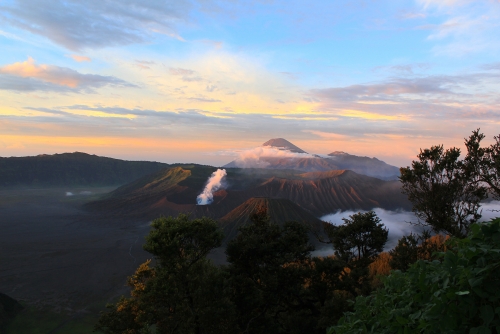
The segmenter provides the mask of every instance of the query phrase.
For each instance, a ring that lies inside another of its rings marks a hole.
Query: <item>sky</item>
[[[0,0],[0,157],[23,156],[77,151],[130,160],[150,160],[166,162],[194,162],[219,166],[231,161],[238,150],[255,147],[272,138],[282,137],[310,153],[325,154],[335,151],[378,158],[396,166],[408,166],[422,148],[438,145],[462,147],[464,139],[477,127],[487,136],[487,145],[500,130],[500,0],[442,0],[360,1],[270,0],[250,1],[222,0],[85,0]]]

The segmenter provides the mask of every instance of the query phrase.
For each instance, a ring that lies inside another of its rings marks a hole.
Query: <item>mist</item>
[[[480,209],[481,210],[482,209],[481,213],[482,215],[480,221],[489,221],[494,218],[500,217],[500,201],[490,201],[492,202],[483,203]]]
[[[256,148],[238,152],[238,157],[234,161],[235,165],[240,168],[265,168],[271,164],[261,159],[270,158],[315,158],[315,156],[310,154],[304,153],[298,153],[292,152],[288,150],[275,148],[270,146],[265,146],[261,147],[256,147]]]
[[[418,221],[413,212],[401,210],[393,211],[380,208],[375,208],[373,210],[381,220],[381,221],[389,231],[388,240],[385,246],[384,250],[387,251],[395,247],[400,238],[411,233],[422,233],[424,229],[431,229],[411,224]],[[480,208],[482,215],[480,222],[487,221],[500,216],[500,201],[490,201],[492,202],[482,203],[481,208]],[[350,218],[348,217],[361,211],[339,211],[335,213],[326,215],[320,218],[322,220],[330,223],[334,225],[340,225],[344,223],[342,218]]]
[[[410,224],[410,222],[417,223],[417,218],[413,213],[413,212],[401,210],[393,211],[380,208],[372,209],[381,220],[381,221],[389,231],[388,240],[385,246],[384,250],[387,251],[395,247],[399,239],[403,236],[412,233],[421,233],[424,228]],[[335,225],[340,225],[344,223],[342,218],[350,218],[348,217],[361,211],[338,211],[338,212],[321,217],[320,219]],[[366,212],[365,210],[360,212]]]

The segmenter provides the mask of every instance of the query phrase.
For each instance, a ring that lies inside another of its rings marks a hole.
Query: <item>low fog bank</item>
[[[396,246],[398,240],[403,236],[412,233],[421,233],[424,229],[420,226],[416,226],[409,223],[417,223],[417,218],[413,212],[401,210],[393,211],[380,208],[375,208],[373,210],[381,220],[381,221],[389,231],[388,242],[387,242],[384,250],[387,251]],[[488,221],[496,217],[500,217],[500,201],[490,201],[492,202],[483,203],[481,207],[482,213],[482,217],[480,221]],[[339,211],[319,218],[322,220],[336,225],[340,225],[344,223],[342,218],[347,218],[351,215],[358,213],[360,211]]]
[[[482,211],[482,216],[481,221],[488,221],[494,218],[499,217],[500,217],[500,201],[492,201],[487,203],[483,203],[481,207]]]
[[[417,219],[413,212],[400,210],[394,211],[378,208],[372,209],[381,220],[381,221],[389,231],[388,240],[384,249],[386,251],[390,250],[396,245],[398,240],[403,236],[412,233],[421,233],[423,228],[411,224],[408,222],[416,222]],[[338,211],[338,212],[321,217],[320,219],[324,221],[329,222],[335,225],[340,225],[344,223],[342,218],[347,218],[351,215],[358,213],[360,211]]]
[[[91,191],[85,191],[75,192],[67,191],[66,194],[67,197],[75,196],[79,195],[84,196],[89,196],[93,194],[93,192]]]

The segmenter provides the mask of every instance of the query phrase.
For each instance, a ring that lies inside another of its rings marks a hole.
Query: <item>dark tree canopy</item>
[[[239,315],[238,322],[241,329],[247,333],[301,333],[309,328],[314,333],[313,329],[316,325],[311,316],[318,311],[313,302],[308,299],[304,284],[310,273],[310,268],[307,264],[310,258],[311,247],[308,240],[307,229],[304,225],[293,222],[287,223],[282,227],[271,222],[264,209],[251,216],[252,224],[242,227],[239,235],[228,244],[226,252],[228,257],[231,287],[233,292],[232,298]],[[300,324],[295,320],[301,319]]]
[[[387,241],[388,231],[381,222],[373,210],[365,213],[360,212],[343,219],[344,224],[337,226],[326,224],[325,228],[335,250],[335,255],[347,262],[371,258],[382,251],[384,246]]]
[[[481,182],[487,185],[489,192],[495,199],[500,200],[500,135],[494,137],[495,142],[488,147],[481,147],[481,141],[485,138],[484,134],[480,133],[480,129],[476,129],[472,134],[465,142],[467,150],[467,155],[464,160],[465,171],[471,182],[477,183]]]
[[[398,243],[395,248],[390,251],[391,259],[389,263],[392,269],[396,269],[398,270],[405,271],[409,268],[411,264],[415,263],[418,259],[418,253],[419,237],[413,234],[409,234],[411,235],[404,236],[398,240]]]
[[[345,311],[350,309],[348,301],[358,295],[360,277],[347,267],[346,262],[334,257],[311,257],[310,252],[312,248],[308,241],[308,228],[302,224],[295,222],[286,223],[282,226],[271,223],[264,209],[251,216],[252,224],[241,228],[238,237],[229,243],[226,251],[230,264],[228,268],[233,302],[237,311],[239,328],[245,333],[297,333],[324,334],[326,329],[337,321]]]
[[[328,232],[334,246],[338,248],[338,257],[311,257],[307,223],[287,222],[281,226],[271,222],[265,210],[261,210],[251,215],[252,223],[242,227],[238,236],[227,245],[226,253],[229,265],[217,267],[205,258],[210,250],[221,245],[222,235],[215,221],[205,218],[191,220],[187,215],[156,219],[143,247],[155,257],[154,266],[152,259],[142,264],[128,280],[128,284],[131,288],[131,296],[111,305],[109,311],[102,314],[96,329],[105,333],[143,334],[148,333],[185,333],[189,334],[242,333],[252,334],[283,333],[299,334],[303,333],[322,334],[340,318],[344,312],[353,309],[349,301],[360,295],[367,295],[372,289],[369,280],[368,266],[376,254],[381,251],[387,239],[387,231],[373,212],[356,214],[345,220],[345,224]]]
[[[460,149],[452,148],[445,151],[442,145],[422,150],[418,156],[418,161],[413,161],[411,167],[401,168],[401,174],[400,179],[402,183],[403,193],[407,194],[409,199],[413,204],[413,211],[419,219],[419,223],[429,227],[437,233],[442,232],[463,238],[467,233],[471,224],[477,222],[481,216],[479,209],[481,200],[486,199],[487,189],[479,183],[471,181],[471,174],[470,169],[464,161],[459,160],[460,154]]]
[[[123,298],[115,305],[110,305],[110,311],[102,315],[95,329],[106,333],[123,333],[132,334],[147,333],[155,327],[155,333],[185,333],[190,334],[235,332],[234,311],[228,296],[225,273],[205,258],[208,252],[221,244],[222,236],[216,222],[208,218],[190,220],[188,216],[180,214],[177,218],[163,217],[155,220],[152,225],[153,229],[148,236],[144,248],[155,256],[157,265],[152,268],[149,261],[141,265],[127,281],[132,290],[130,298]]]
[[[390,251],[391,259],[389,263],[392,269],[406,271],[411,265],[419,260],[431,260],[436,258],[438,252],[445,251],[446,248],[445,243],[446,238],[441,235],[436,235],[431,237],[430,231],[424,231],[421,235],[411,234],[400,238],[395,248]]]

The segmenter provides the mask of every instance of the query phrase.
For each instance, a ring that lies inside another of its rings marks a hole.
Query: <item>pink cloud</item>
[[[74,60],[78,62],[91,62],[91,58],[90,57],[78,55],[73,54],[69,56]]]
[[[84,89],[89,90],[107,85],[137,87],[120,79],[110,76],[104,76],[92,74],[84,74],[69,68],[52,65],[42,64],[37,64],[33,58],[29,57],[25,62],[18,62],[0,67],[0,89],[14,89],[11,87],[18,87],[18,90],[61,90],[61,88],[74,91]]]

